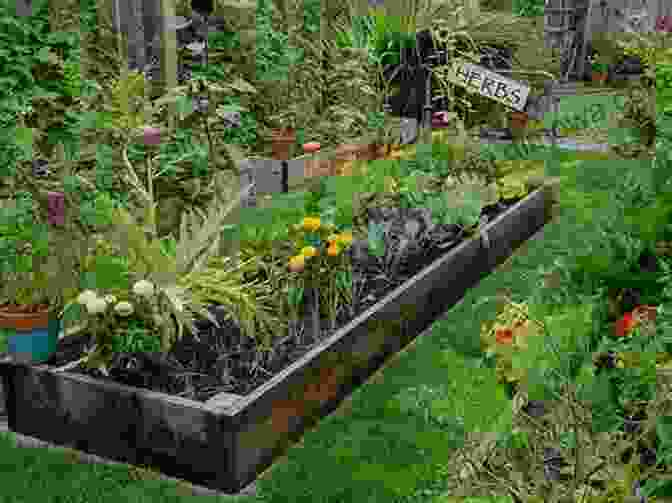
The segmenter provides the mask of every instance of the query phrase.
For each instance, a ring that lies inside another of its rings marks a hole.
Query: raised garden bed
[[[536,232],[551,218],[553,191],[549,185],[533,192],[483,227],[481,235],[468,239],[433,259],[431,263],[374,301],[371,305],[295,359],[284,363],[277,373],[243,394],[224,392],[198,399],[186,399],[155,383],[156,390],[147,389],[147,383],[131,386],[111,379],[86,375],[80,370],[56,371],[54,364],[31,366],[13,362],[0,362],[0,369],[6,394],[9,427],[16,432],[135,465],[150,465],[167,474],[230,493],[236,492],[255,479],[309,427],[331,412],[391,356],[397,353],[462,297],[464,293],[510,255],[514,249]],[[59,346],[61,363],[81,354],[80,340],[66,337]],[[218,330],[220,338],[236,337],[230,324],[224,331]],[[163,376],[158,366],[155,374]]]

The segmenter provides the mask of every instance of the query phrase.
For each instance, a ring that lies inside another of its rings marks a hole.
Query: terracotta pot
[[[509,127],[511,131],[514,136],[522,134],[525,130],[529,121],[529,117],[527,113],[523,112],[514,111],[509,113],[508,120]]]
[[[285,129],[276,129],[272,130],[271,135],[273,158],[277,160],[289,160],[292,148],[296,142],[296,134],[295,129],[287,128]]]
[[[0,328],[17,330],[22,331],[27,331],[39,328],[47,328],[50,313],[48,305],[21,305],[5,304],[0,307]]]
[[[603,84],[606,82],[608,75],[605,71],[605,73],[601,72],[594,72],[591,74],[592,82],[596,83]]]
[[[310,178],[322,176],[333,176],[335,173],[334,162],[330,159],[319,159],[311,156],[304,161],[304,178]],[[307,154],[313,154],[319,152],[321,145],[316,142],[310,142],[303,145],[303,151]]]

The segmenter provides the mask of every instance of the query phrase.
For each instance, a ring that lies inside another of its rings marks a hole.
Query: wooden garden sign
[[[448,74],[447,79],[453,83],[477,93],[482,96],[499,102],[518,111],[523,111],[527,101],[530,91],[529,87],[517,81],[508,78],[477,65],[461,60],[454,62]]]

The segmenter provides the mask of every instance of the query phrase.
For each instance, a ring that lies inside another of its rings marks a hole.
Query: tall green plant
[[[255,40],[257,80],[278,80],[282,81],[287,79],[289,69],[292,63],[301,58],[301,52],[295,48],[290,47],[288,34],[276,30],[273,24],[273,13],[271,0],[257,0],[256,25],[257,35]]]

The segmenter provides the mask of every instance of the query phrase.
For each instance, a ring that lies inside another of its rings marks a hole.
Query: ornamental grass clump
[[[257,273],[259,260],[255,257],[239,262],[230,257],[212,257],[202,269],[191,273],[180,280],[180,284],[190,291],[194,299],[203,304],[208,303],[223,306],[240,328],[244,335],[254,340],[263,347],[270,347],[272,338],[278,335],[278,327],[282,324],[277,312],[273,285],[270,280],[246,279],[246,275]]]

